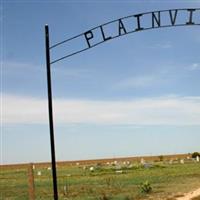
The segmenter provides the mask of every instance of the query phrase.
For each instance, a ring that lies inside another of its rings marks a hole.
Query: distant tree
[[[163,161],[164,157],[165,156],[162,155],[158,156],[159,160],[159,161]]]
[[[196,158],[198,155],[200,158],[200,153],[199,152],[196,152],[192,153],[192,158]]]

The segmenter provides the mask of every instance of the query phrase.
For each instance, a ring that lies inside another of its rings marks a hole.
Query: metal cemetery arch
[[[53,114],[52,103],[51,75],[51,65],[57,62],[69,57],[87,50],[105,42],[128,34],[145,30],[160,28],[172,27],[181,26],[189,26],[200,25],[200,8],[185,8],[183,9],[178,9],[162,10],[142,13],[128,16],[114,20],[93,28],[85,32],[50,46],[49,41],[49,32],[48,25],[45,25],[46,56],[47,76],[48,98],[49,120],[50,133],[52,168],[53,183],[54,195],[54,200],[58,199],[57,183],[56,166],[55,150],[54,139]],[[64,56],[51,61],[50,56],[50,51],[54,50],[57,47],[68,43],[66,42],[77,40],[75,39],[79,39],[83,40],[85,45],[78,49],[69,53]],[[118,27],[116,31],[111,33],[108,30],[112,24]],[[144,20],[147,20],[148,18],[151,19],[148,26],[144,25]],[[197,23],[194,18],[195,15],[199,15],[198,19]],[[135,22],[134,28],[130,28],[130,24]],[[182,18],[178,21],[177,18],[182,14]]]

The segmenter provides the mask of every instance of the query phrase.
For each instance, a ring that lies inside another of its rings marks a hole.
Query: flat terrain
[[[88,163],[86,162],[81,163],[77,162],[66,163],[58,164],[57,169],[58,181],[59,199],[74,200],[105,200],[109,199],[118,200],[133,200],[148,199],[157,200],[161,199],[165,200],[174,200],[182,196],[186,193],[200,188],[200,164],[190,159],[185,159],[184,164],[178,159],[174,160],[173,162],[166,159],[163,161],[147,161],[141,162],[122,159],[124,160],[97,162],[97,161]],[[1,190],[1,200],[23,200],[28,199],[28,165],[18,165],[14,166],[1,166],[1,171],[0,175],[1,181],[0,192]],[[48,164],[35,165],[34,174],[36,199],[44,199],[48,200],[53,199],[52,190],[51,170],[48,168]],[[142,190],[142,186],[147,180],[153,190],[149,193]]]

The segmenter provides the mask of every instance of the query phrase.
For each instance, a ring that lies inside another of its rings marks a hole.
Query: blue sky
[[[186,153],[200,150],[200,94],[199,90],[200,80],[200,30],[199,26],[170,28],[145,31],[131,34],[104,43],[96,47],[52,65],[52,78],[54,106],[56,152],[57,160],[96,159],[108,157]],[[1,92],[1,163],[12,163],[46,161],[50,161],[50,148],[48,122],[45,52],[44,24],[48,24],[50,31],[50,42],[53,44],[86,31],[93,27],[121,17],[144,12],[164,9],[200,7],[200,1],[122,1],[71,1],[47,1],[43,2],[37,1],[2,1],[1,6]],[[65,54],[65,48],[58,51],[52,51],[52,58]]]

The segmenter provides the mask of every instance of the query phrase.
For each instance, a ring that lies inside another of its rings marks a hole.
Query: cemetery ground
[[[183,158],[170,159],[162,156],[149,159],[126,159],[108,160],[81,162],[63,162],[57,164],[58,187],[59,195],[59,199],[74,200],[140,200],[145,199],[160,200],[175,200],[181,197],[186,193],[196,190],[200,187],[200,163],[190,158],[181,159]],[[0,199],[5,200],[22,200],[29,199],[28,190],[28,165],[24,164],[25,165],[19,165],[1,166],[0,179],[1,177],[1,183],[0,187],[1,195]],[[52,180],[50,164],[48,163],[42,163],[38,164],[34,164],[33,167],[35,191],[35,199],[41,199],[48,200],[53,199],[52,188]],[[199,197],[195,197],[194,200],[200,199]]]

